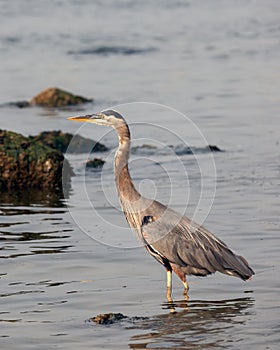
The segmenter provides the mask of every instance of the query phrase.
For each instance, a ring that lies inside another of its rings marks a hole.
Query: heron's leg
[[[184,293],[182,294],[187,295],[188,295],[189,288],[188,284],[186,280],[186,277],[184,282],[182,279],[182,282],[184,286]]]
[[[188,285],[185,274],[180,268],[179,266],[175,265],[170,265],[172,266],[172,270],[175,272],[182,282],[184,286],[184,293],[182,294],[187,295],[188,295],[189,286]]]
[[[172,291],[172,270],[167,270],[167,299],[168,301],[172,301],[171,293]]]

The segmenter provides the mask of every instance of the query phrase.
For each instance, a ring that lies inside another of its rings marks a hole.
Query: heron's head
[[[113,110],[105,110],[100,113],[96,114],[72,117],[71,117],[67,119],[79,122],[85,122],[92,123],[105,126],[110,126],[115,128],[119,127],[124,124],[126,124],[124,118],[117,112]]]

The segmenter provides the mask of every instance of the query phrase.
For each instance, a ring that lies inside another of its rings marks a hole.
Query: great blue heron
[[[126,218],[131,228],[135,230],[150,254],[167,269],[167,298],[171,300],[172,280],[172,271],[174,271],[181,280],[184,286],[184,294],[187,294],[189,288],[186,279],[186,275],[206,276],[217,271],[246,280],[255,274],[244,258],[233,253],[227,245],[206,229],[157,201],[143,197],[135,188],[130,175],[128,164],[130,149],[130,130],[124,118],[117,112],[113,110],[107,110],[97,114],[73,117],[68,119],[80,122],[87,122],[112,127],[117,131],[119,139],[119,146],[115,156],[115,181],[121,205]]]

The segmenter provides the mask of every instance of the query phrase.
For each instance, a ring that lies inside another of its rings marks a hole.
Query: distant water
[[[191,1],[75,1],[11,1],[1,0],[0,5],[0,106],[0,127],[29,135],[45,130],[63,130],[99,140],[109,146],[109,152],[95,155],[106,160],[102,172],[84,171],[88,154],[68,156],[76,174],[72,181],[72,188],[65,198],[59,193],[26,192],[0,195],[0,243],[1,273],[0,345],[4,349],[50,349],[135,349],[279,349],[279,231],[280,141],[279,102],[280,81],[279,76],[280,49],[279,0],[236,2],[216,0],[209,2]],[[131,126],[134,150],[131,160],[131,172],[137,186],[144,195],[155,198],[197,219],[230,245],[233,250],[246,257],[256,272],[253,280],[245,283],[237,279],[217,274],[206,279],[190,277],[190,302],[183,301],[181,283],[174,277],[174,306],[176,313],[171,313],[165,299],[165,271],[139,245],[135,235],[129,230],[120,210],[113,179],[113,158],[118,139],[112,130],[91,125],[83,126],[67,121],[66,116],[94,112],[116,106]],[[48,86],[57,86],[96,100],[93,104],[73,110],[52,110],[37,108],[17,109],[6,102],[27,100]],[[130,317],[110,326],[96,325],[87,321],[93,316],[109,312],[120,312]],[[205,152],[207,145],[216,145],[224,152]]]

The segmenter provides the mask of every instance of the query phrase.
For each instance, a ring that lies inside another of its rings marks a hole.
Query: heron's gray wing
[[[239,277],[243,279],[247,279],[254,274],[253,270],[249,267],[247,262],[243,257],[235,255],[224,242],[219,239],[203,227],[191,221],[187,217],[183,216],[168,208],[167,208],[163,215],[155,220],[144,225],[142,229],[143,236],[148,244],[156,251],[164,257],[171,263],[175,264],[182,267],[186,267],[190,274],[200,274],[204,275],[218,271]]]

